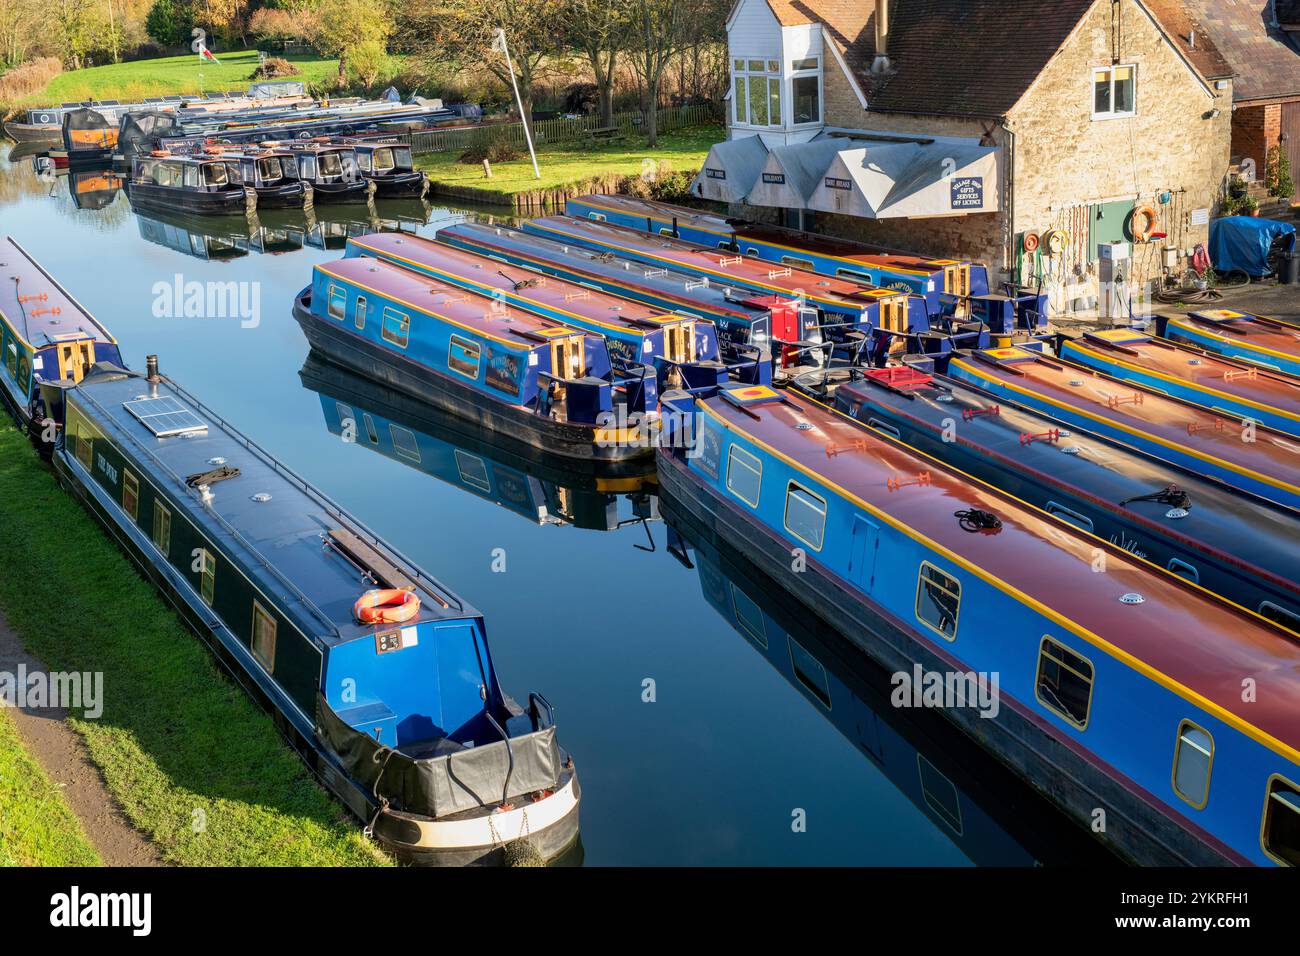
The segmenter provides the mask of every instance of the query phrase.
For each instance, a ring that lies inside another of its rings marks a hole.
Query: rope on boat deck
[[[1002,521],[995,514],[977,509],[960,510],[954,513],[957,518],[962,529],[970,533],[990,533],[995,534],[1002,529]]]
[[[1190,495],[1177,485],[1171,483],[1162,490],[1145,495],[1134,496],[1121,501],[1120,506],[1127,506],[1130,502],[1143,501],[1151,501],[1169,505],[1172,508],[1178,508],[1190,511],[1191,505]]]
[[[374,828],[379,818],[388,811],[390,804],[389,799],[379,793],[379,784],[386,770],[388,764],[395,751],[380,744],[380,748],[372,756],[372,760],[377,763],[382,753],[384,756],[383,763],[372,787],[372,793],[378,804],[378,809],[363,832],[367,838],[374,838]]]

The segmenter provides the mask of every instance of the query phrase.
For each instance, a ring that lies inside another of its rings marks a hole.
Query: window
[[[139,485],[137,477],[130,471],[124,469],[123,474],[122,501],[122,508],[134,522],[137,518],[139,499]]]
[[[816,551],[820,551],[823,545],[827,508],[826,503],[823,499],[793,482],[788,485],[787,491],[784,524],[787,531]]]
[[[251,649],[255,657],[268,673],[273,673],[275,655],[277,623],[273,616],[264,609],[256,599],[253,603],[253,615],[251,637]]]
[[[271,182],[283,178],[284,174],[280,160],[275,157],[271,157],[259,161],[259,171],[264,181]]]
[[[961,587],[958,581],[927,562],[923,562],[919,571],[916,605],[916,613],[919,620],[938,633],[946,640],[955,640],[961,597]]]
[[[201,573],[200,589],[201,597],[205,603],[211,606],[214,600],[216,565],[215,559],[211,553],[205,549],[200,549],[200,575]]]
[[[1300,866],[1300,787],[1286,779],[1275,775],[1269,781],[1266,796],[1261,835],[1262,846],[1266,854],[1277,862],[1290,866]]]
[[[482,458],[470,454],[459,449],[455,449],[454,454],[456,461],[458,473],[463,483],[488,493],[491,489],[487,466]]]
[[[1076,526],[1088,532],[1093,532],[1094,524],[1092,520],[1076,511],[1063,506],[1053,501],[1047,501],[1045,509],[1048,513],[1060,519]]]
[[[366,171],[371,171],[371,158],[369,153],[364,150],[360,150],[357,155],[358,165],[361,170]]]
[[[1203,809],[1208,802],[1208,797],[1214,750],[1213,739],[1208,732],[1189,721],[1184,720],[1179,727],[1172,774],[1173,788],[1180,797],[1197,809]]]
[[[1093,118],[1106,118],[1135,115],[1136,90],[1135,85],[1136,66],[1114,66],[1093,71]]]
[[[782,126],[781,95],[782,76],[779,61],[759,59],[735,59],[733,63],[733,115],[735,123],[742,125],[761,126]]]
[[[395,165],[392,149],[386,148],[375,150],[373,154],[373,170],[380,173],[392,171]]]
[[[805,688],[825,707],[829,710],[832,706],[827,673],[825,667],[805,648],[789,636],[787,641],[794,675]]]
[[[10,341],[7,346],[5,354],[5,364],[11,376],[16,378],[17,372],[18,349],[15,343]]]
[[[321,176],[340,176],[342,173],[342,163],[338,152],[328,152],[318,155],[318,161]]]
[[[79,432],[77,436],[76,443],[75,454],[77,459],[88,472],[92,467],[92,439],[86,432]]]
[[[366,318],[367,301],[365,297],[358,295],[356,300],[355,313],[355,327],[359,330],[363,329],[365,324]]]
[[[816,271],[815,264],[808,260],[804,260],[789,256],[783,256],[781,260],[782,264],[789,266],[793,268],[811,272]]]
[[[960,799],[956,788],[953,782],[918,752],[917,757],[919,777],[925,802],[944,822],[959,835],[963,832]]]
[[[155,499],[153,511],[152,540],[164,557],[169,556],[170,548],[170,534],[171,514],[169,510]]]
[[[207,185],[220,187],[228,184],[228,175],[225,163],[211,163],[203,166],[204,176],[204,181]]]
[[[1041,645],[1036,683],[1036,695],[1041,703],[1049,709],[1080,729],[1085,729],[1089,719],[1094,670],[1090,662],[1048,637],[1044,637]]]
[[[793,124],[813,124],[821,122],[820,92],[820,76],[816,73],[805,75],[797,75],[792,78]]]
[[[756,603],[746,595],[733,583],[731,587],[732,603],[736,627],[748,638],[764,650],[768,649],[768,640],[766,635],[764,615]]]
[[[1195,584],[1199,584],[1199,572],[1196,567],[1176,558],[1171,558],[1168,564],[1168,569],[1175,574]]]
[[[730,447],[726,480],[728,490],[752,507],[757,507],[761,488],[762,465],[758,458],[734,443]]]
[[[449,337],[448,358],[448,366],[450,370],[470,379],[477,379],[480,368],[481,348],[478,342],[453,334]]]
[[[1258,613],[1267,619],[1287,629],[1300,633],[1300,615],[1279,606],[1266,600],[1259,605]]]
[[[328,299],[328,311],[331,316],[341,321],[345,318],[347,295],[346,289],[336,286],[330,284]]]
[[[378,445],[379,441],[378,433],[372,417],[368,412],[363,412],[363,423],[369,442],[374,445]]]
[[[414,433],[405,427],[390,423],[389,429],[396,453],[402,457],[418,463],[422,460],[417,440]]]
[[[316,166],[315,157],[309,154],[303,154],[298,157],[298,164],[301,178],[309,180],[316,180]]]
[[[184,168],[183,178],[183,182],[186,187],[196,188],[200,185],[199,180],[199,170],[197,166],[189,165]]]
[[[408,315],[386,307],[383,312],[382,337],[386,340],[401,348],[406,348],[408,343],[410,320]]]

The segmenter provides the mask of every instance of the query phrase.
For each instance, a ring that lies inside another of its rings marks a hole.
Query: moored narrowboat
[[[753,383],[770,380],[771,361],[757,350],[745,360],[727,364],[721,361],[717,332],[713,324],[690,315],[669,312],[520,267],[510,268],[482,255],[421,237],[390,233],[379,233],[350,240],[347,256],[370,256],[388,261],[458,287],[604,337],[612,360],[620,364],[647,365],[655,367],[658,385],[691,389],[714,388],[734,375],[737,380]]]
[[[296,160],[298,178],[313,187],[314,203],[368,203],[376,190],[372,182],[361,175],[354,147],[314,141],[307,142],[265,143],[267,147],[286,146]]]
[[[890,671],[912,674],[919,665],[922,684],[937,691],[943,713],[1083,825],[1093,824],[1097,807],[1106,809],[1105,841],[1128,860],[1145,864],[1294,865],[1300,858],[1300,644],[1290,633],[1110,544],[985,486],[801,394],[735,386],[709,398],[665,396],[665,406],[681,413],[667,421],[698,423],[691,442],[666,441],[658,452],[661,489],[669,508],[684,509],[748,555],[795,597],[818,608],[827,620]],[[996,714],[976,705],[996,678]],[[1242,678],[1259,690],[1243,703]]]
[[[1135,330],[1106,329],[1063,340],[1057,350],[1061,358],[1150,390],[1163,393],[1239,419],[1252,420],[1300,439],[1300,379],[1261,368],[1251,363],[1239,361],[1187,346],[1172,343]]]
[[[252,148],[245,151],[217,148],[206,149],[207,154],[221,157],[227,164],[231,180],[256,192],[256,209],[303,208],[312,205],[314,197],[313,186],[299,178],[296,157],[289,150]]]
[[[1068,426],[1093,432],[1223,483],[1295,509],[1300,509],[1300,443],[1265,426],[1244,426],[1238,417],[1227,416],[1160,394],[1136,390],[1126,382],[1020,347],[955,355],[945,367],[948,375],[998,397],[1055,418]]]
[[[148,156],[136,157],[132,162],[132,171],[125,188],[133,208],[200,215],[246,215],[256,208],[257,192],[235,180],[225,160],[220,155],[182,155],[159,150]]]
[[[0,371],[0,394],[11,413],[34,435],[40,435],[56,410],[46,408],[39,388],[44,381],[79,382],[97,362],[120,364],[122,360],[116,341],[106,328],[33,258],[13,237],[6,237],[0,245]],[[42,439],[46,445],[53,441],[53,434],[43,434]]]
[[[1300,325],[1282,320],[1226,309],[1210,309],[1177,314],[1157,316],[1157,333],[1173,341],[1296,376],[1300,376]]]
[[[349,143],[355,148],[358,167],[363,177],[375,184],[375,195],[379,198],[422,198],[429,188],[429,179],[424,171],[415,169],[410,144],[395,141],[357,141]]]
[[[63,115],[61,131],[62,147],[71,168],[110,163],[117,141],[117,125],[97,110],[86,108],[70,110]]]
[[[335,362],[445,410],[460,414],[482,427],[511,433],[533,446],[584,460],[623,460],[650,456],[657,427],[657,386],[653,367],[623,363],[616,372],[603,337],[565,326],[384,261],[355,257],[315,266],[312,284],[295,299],[294,314],[313,348]]]
[[[579,787],[572,760],[559,748],[551,705],[537,693],[522,708],[502,691],[480,614],[180,387],[158,375],[152,357],[148,379],[103,364],[63,395],[66,431],[54,457],[57,474],[196,630],[239,684],[272,711],[277,725],[323,782],[388,850],[404,861],[439,865],[497,863],[517,857],[552,860],[578,841]]]
[[[1023,409],[952,379],[905,366],[833,373],[830,379],[807,373],[796,382],[799,388],[853,418],[994,487],[1264,616],[1300,637],[1300,548],[1300,512],[1277,505],[1135,451],[1132,446],[1061,427],[1061,422]]]

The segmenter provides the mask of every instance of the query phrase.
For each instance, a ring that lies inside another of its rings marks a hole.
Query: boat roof
[[[1157,393],[1137,390],[1130,384],[1079,365],[1020,348],[985,350],[952,358],[952,364],[974,374],[994,379],[1011,391],[1032,393],[1054,406],[1072,409],[1090,419],[1153,439],[1158,444],[1185,449],[1198,456],[1214,458],[1235,470],[1252,471],[1300,494],[1300,443],[1260,425],[1256,429],[1256,442],[1241,441],[1240,421]]]
[[[314,268],[323,274],[388,298],[402,305],[509,346],[531,350],[556,337],[585,334],[560,323],[508,305],[497,300],[471,292],[391,263],[366,257],[353,257],[318,265]]]
[[[91,337],[97,342],[116,344],[115,340],[105,327],[61,285],[12,237],[6,236],[0,246],[0,314],[17,335],[24,339],[29,346],[40,349],[66,339]],[[20,297],[39,296],[31,301],[20,301]]]
[[[73,392],[88,405],[94,424],[134,459],[150,481],[163,486],[180,502],[216,550],[238,561],[262,591],[275,590],[270,599],[309,633],[332,645],[367,636],[392,625],[371,626],[356,623],[351,612],[355,601],[371,586],[413,586],[422,602],[417,622],[478,617],[478,612],[212,411],[186,391],[165,379],[155,388],[168,424],[204,426],[189,433],[160,437],[136,415],[148,415],[149,406],[134,404],[155,397],[149,382],[137,375],[90,374]],[[338,528],[371,549],[381,567],[366,564],[384,578],[383,585],[363,584],[358,567],[324,544],[329,532]],[[183,479],[223,466],[240,470],[239,476],[210,484],[211,500],[207,501]]]
[[[746,257],[742,255],[662,236],[653,235],[609,223],[565,216],[548,216],[531,220],[528,227],[553,238],[580,239],[634,252],[667,267],[683,267],[726,282],[743,282],[793,297],[833,303],[860,309],[884,299],[906,296],[905,292],[872,287],[858,282],[823,276],[816,273]]]
[[[1194,329],[1223,341],[1263,351],[1274,351],[1285,357],[1294,358],[1300,355],[1300,326],[1283,320],[1225,309],[1212,309],[1167,316],[1168,325]]]
[[[404,264],[473,282],[478,290],[490,297],[496,289],[507,292],[555,312],[570,315],[613,330],[642,336],[659,328],[694,321],[694,317],[665,311],[639,302],[589,288],[516,265],[505,265],[481,255],[421,237],[392,233],[378,233],[351,239],[348,243],[356,249],[395,259]]]
[[[1107,329],[1087,333],[1066,343],[1065,348],[1096,355],[1111,363],[1165,379],[1187,383],[1202,391],[1212,392],[1278,409],[1294,416],[1300,415],[1300,379],[1270,372],[1255,365],[1180,345],[1133,330],[1123,329]]]
[[[580,197],[574,201],[628,215],[643,216],[670,226],[674,219],[695,229],[738,240],[748,237],[786,248],[793,253],[808,251],[832,258],[929,274],[949,266],[963,264],[956,259],[936,259],[908,253],[885,251],[848,240],[806,233],[774,226],[733,219],[714,213],[652,200],[617,194],[593,194]]]
[[[1300,644],[1271,624],[1168,573],[1157,572],[1119,548],[1045,515],[985,485],[968,480],[853,420],[803,396],[772,391],[774,401],[729,401],[728,391],[699,403],[710,418],[761,446],[808,476],[920,543],[941,562],[951,562],[1055,622],[1060,627],[1208,710],[1294,762],[1300,762]],[[965,533],[953,516],[954,510],[971,508],[992,512],[1002,520],[1002,531],[993,535]],[[1256,702],[1242,703],[1241,676],[1256,676],[1262,685]],[[1107,573],[1093,572],[1098,548],[1107,551]],[[1119,600],[1128,593],[1140,594],[1144,600],[1130,605]]]

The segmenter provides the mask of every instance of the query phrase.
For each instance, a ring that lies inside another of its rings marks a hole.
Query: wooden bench
[[[613,138],[621,132],[621,128],[617,126],[608,126],[589,129],[587,134],[593,139],[608,139]]]

